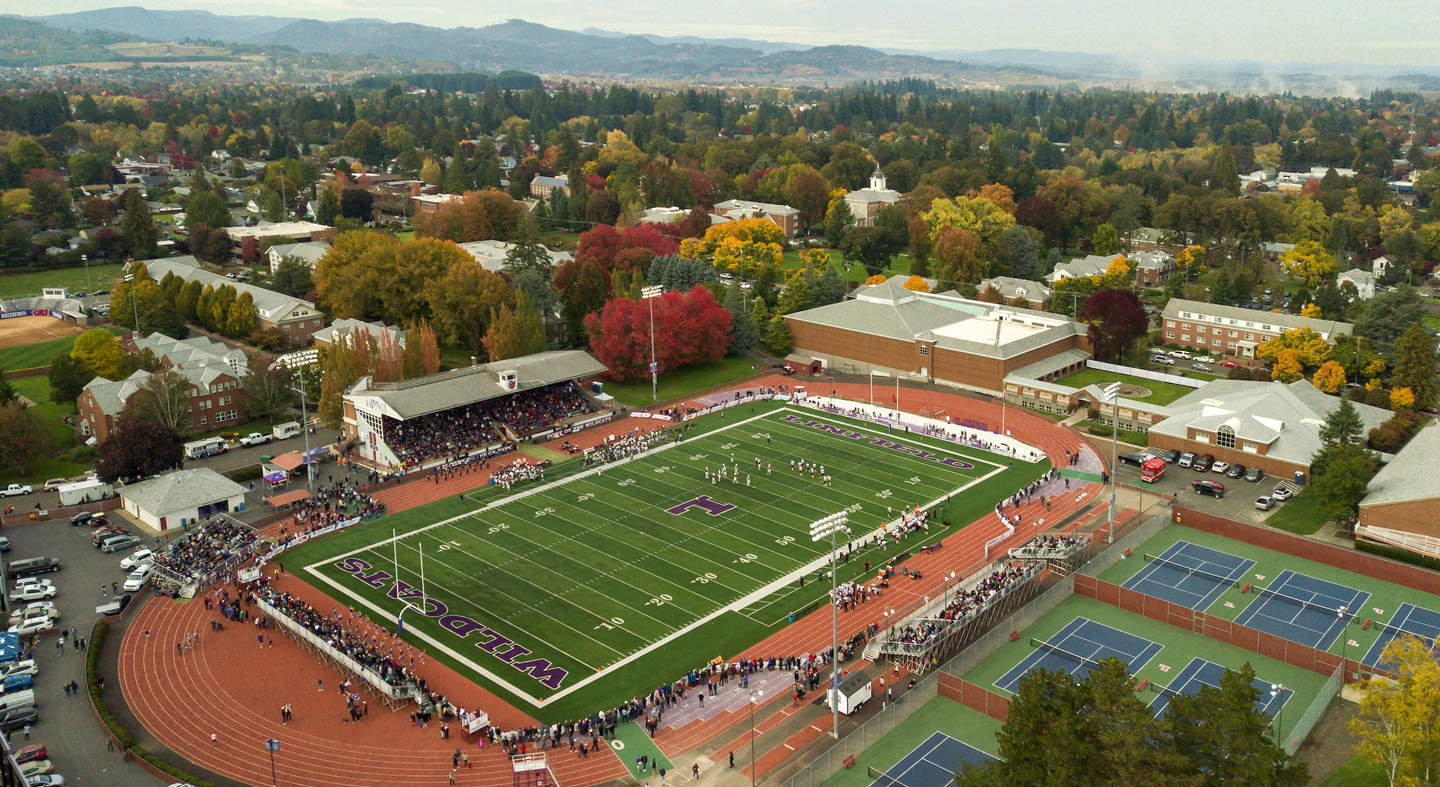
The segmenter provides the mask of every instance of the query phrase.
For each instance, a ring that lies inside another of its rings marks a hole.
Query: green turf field
[[[950,443],[888,434],[884,427],[766,402],[706,417],[679,443],[666,445],[625,463],[587,470],[574,461],[557,467],[541,482],[521,483],[507,495],[495,487],[379,519],[301,547],[283,556],[287,569],[389,626],[407,604],[418,606],[422,549],[428,618],[413,611],[405,615],[405,636],[543,720],[561,721],[630,698],[719,656],[728,657],[789,623],[789,614],[823,601],[829,584],[814,581],[827,549],[809,540],[808,524],[835,511],[848,510],[854,538],[870,533],[903,505],[935,503],[958,491],[946,514],[953,523],[968,524],[1048,468],[1048,464],[1015,463]],[[840,571],[841,582],[858,578],[866,560],[878,565],[899,550],[861,549]],[[818,462],[834,479],[830,486],[789,469],[793,457]],[[739,466],[740,481],[707,482],[704,473],[732,463]],[[936,525],[925,539],[913,535],[902,546],[911,551],[954,530]],[[711,515],[700,507],[676,508],[700,496],[732,509]],[[842,436],[807,425],[812,422],[850,435]],[[928,458],[894,449],[896,445],[925,453]],[[774,472],[756,469],[757,457]]]
[[[1056,384],[1079,388],[1093,385],[1119,381],[1147,388],[1151,392],[1149,396],[1141,397],[1127,397],[1135,400],[1161,405],[1169,404],[1179,398],[1196,390],[1185,386],[1106,371],[1099,369],[1091,369],[1087,368],[1057,380]]]
[[[1362,627],[1366,619],[1386,623],[1400,604],[1405,602],[1440,613],[1440,597],[1300,558],[1178,525],[1171,524],[1134,551],[1137,559],[1145,554],[1160,555],[1176,542],[1182,540],[1257,561],[1244,580],[1261,588],[1286,569],[1370,593],[1363,609],[1355,610],[1356,619],[1335,642],[1329,651],[1360,662],[1382,631],[1378,626]],[[1249,605],[1261,597],[1253,593],[1245,594],[1236,588],[1230,588],[1203,612],[1233,621]],[[1101,574],[1103,580],[1122,585],[1146,564],[1138,560],[1123,560]]]
[[[1199,657],[1228,668],[1238,668],[1248,663],[1254,668],[1257,679],[1271,683],[1279,683],[1294,692],[1280,712],[1281,732],[1288,735],[1327,682],[1324,676],[1233,646],[1084,597],[1072,596],[1023,631],[1020,639],[1003,644],[999,650],[962,677],[969,682],[1003,695],[1008,694],[996,686],[995,682],[1037,649],[1030,644],[1030,639],[1048,640],[1078,616],[1133,634],[1161,645],[1162,649],[1134,674],[1138,678],[1160,686],[1168,685],[1171,676],[1178,675],[1194,657]],[[1142,691],[1141,698],[1148,704],[1160,695],[1153,684]],[[983,742],[965,740],[981,749]]]
[[[73,292],[87,289],[87,269],[79,267],[0,275],[0,299],[10,299],[28,297],[39,297],[44,287],[64,287]],[[93,264],[89,266],[89,287],[96,289],[111,288],[123,274],[123,264],[110,264]]]

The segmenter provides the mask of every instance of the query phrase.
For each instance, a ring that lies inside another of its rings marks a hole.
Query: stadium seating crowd
[[[402,421],[385,418],[383,430],[385,441],[407,470],[435,459],[459,460],[470,452],[502,441],[502,424],[523,438],[572,416],[593,411],[590,401],[572,381],[496,398]]]
[[[178,576],[192,578],[201,578],[227,561],[240,555],[256,541],[257,537],[253,529],[225,518],[216,518],[205,523],[183,540],[175,542],[169,547],[156,555],[155,564]]]

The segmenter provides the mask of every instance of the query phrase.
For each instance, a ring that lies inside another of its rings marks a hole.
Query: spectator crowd
[[[462,461],[471,451],[503,442],[505,425],[522,438],[572,416],[593,411],[590,401],[573,381],[531,390],[524,391],[402,421],[386,418],[383,425],[384,441],[407,470],[437,459],[443,459],[452,464]]]
[[[200,579],[233,560],[249,557],[257,540],[256,532],[249,527],[227,518],[216,518],[208,521],[179,541],[173,543],[155,556],[155,564],[176,576],[191,579]]]

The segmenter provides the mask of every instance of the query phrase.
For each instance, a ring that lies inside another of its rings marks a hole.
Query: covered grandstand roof
[[[399,382],[375,383],[362,379],[346,396],[370,411],[388,410],[388,415],[402,419],[408,419],[488,400],[512,393],[529,390],[605,372],[606,367],[583,350],[560,350],[538,353],[518,358],[478,365]],[[502,383],[512,373],[516,383],[513,389]]]

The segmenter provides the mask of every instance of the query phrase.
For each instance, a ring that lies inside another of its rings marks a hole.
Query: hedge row
[[[201,780],[161,759],[135,743],[134,737],[110,712],[100,692],[98,671],[100,658],[110,627],[108,621],[102,620],[96,622],[91,635],[86,663],[87,684],[92,702],[103,723],[122,748],[180,782],[188,783],[194,787],[215,787],[211,783]]]
[[[1380,556],[1415,565],[1432,570],[1440,570],[1440,560],[1400,549],[1357,539],[1354,547],[1359,551],[1366,552]]]

